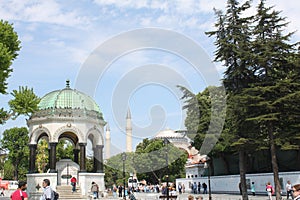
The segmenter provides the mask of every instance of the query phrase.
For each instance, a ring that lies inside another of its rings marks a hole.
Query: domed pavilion
[[[81,92],[70,88],[68,80],[64,89],[53,91],[45,95],[41,100],[38,106],[39,110],[32,114],[27,123],[29,130],[29,146],[30,150],[29,171],[27,176],[28,188],[28,192],[33,194],[37,192],[36,186],[41,184],[44,178],[49,178],[53,189],[61,185],[70,185],[69,178],[73,176],[77,178],[82,196],[87,196],[92,180],[100,186],[99,191],[104,190],[103,156],[104,138],[104,130],[105,122],[101,111],[99,107],[92,98]],[[37,173],[36,162],[36,155],[38,144],[41,139],[45,139],[48,143],[49,159],[49,170],[45,173]],[[68,159],[57,160],[56,153],[57,149],[57,145],[60,140],[68,140],[73,146],[74,160]],[[94,164],[92,172],[87,172],[86,167],[86,151],[88,140],[92,146]]]

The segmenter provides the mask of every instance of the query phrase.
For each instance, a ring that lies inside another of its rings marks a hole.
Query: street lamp
[[[169,200],[169,172],[168,157],[168,146],[169,140],[166,138],[164,138],[164,143],[166,146],[166,158],[167,172],[166,179],[167,183],[166,187],[167,187],[166,193],[167,191],[167,200]]]
[[[123,199],[126,200],[125,191],[125,184],[126,186],[125,177],[125,168],[126,154],[124,151],[122,154],[123,168],[123,180],[124,188]]]
[[[212,200],[211,194],[211,190],[210,177],[210,166],[209,161],[210,163],[210,159],[207,155],[206,160],[204,164],[204,168],[207,168],[208,170],[208,180],[209,194],[209,200]]]

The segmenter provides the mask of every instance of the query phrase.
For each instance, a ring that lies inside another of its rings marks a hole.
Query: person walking
[[[72,193],[76,192],[76,184],[77,180],[74,176],[71,178],[72,192]]]
[[[300,184],[297,184],[292,187],[293,193],[292,193],[294,200],[300,200]]]
[[[43,193],[40,199],[41,200],[53,200],[54,198],[53,192],[50,186],[50,180],[48,179],[44,179],[42,184],[43,188],[44,188]]]
[[[117,196],[117,189],[116,185],[113,185],[113,190],[112,188],[113,193],[113,197],[116,198]]]
[[[129,199],[130,200],[136,200],[136,199],[133,193],[129,191],[128,192],[129,197],[128,195]]]
[[[5,196],[4,191],[6,189],[2,188],[0,196]]]
[[[91,190],[93,194],[93,197],[94,199],[98,199],[99,195],[98,197],[99,192],[99,188],[97,184],[94,182],[92,182],[92,185]]]
[[[182,194],[182,187],[181,182],[178,186],[179,195],[180,194]]]
[[[201,184],[202,183],[198,182],[198,187],[197,185],[198,193],[199,194],[201,194]]]
[[[272,195],[274,194],[274,190],[270,182],[268,182],[266,186],[267,196],[268,194],[269,200],[272,200]]]
[[[292,186],[290,181],[288,179],[286,186],[286,192],[287,198],[288,200],[290,195],[293,200],[292,190]]]
[[[123,189],[121,185],[119,185],[118,189],[119,197],[122,197],[122,191]]]
[[[193,193],[196,194],[197,194],[197,184],[198,183],[194,182],[193,189]]]
[[[207,194],[207,187],[206,183],[203,182],[202,185],[203,190],[203,194]]]
[[[27,183],[24,181],[20,181],[18,184],[18,189],[11,194],[10,199],[11,200],[28,200],[28,196],[26,192],[25,191],[27,187]]]
[[[255,185],[253,181],[251,184],[251,191],[253,196],[255,196]]]

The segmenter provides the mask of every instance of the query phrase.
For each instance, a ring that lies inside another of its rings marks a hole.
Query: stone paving
[[[241,195],[223,194],[212,194],[212,200],[242,200],[242,199]],[[155,193],[135,193],[135,198],[136,196],[137,200],[158,200],[158,198],[159,194]],[[250,195],[248,196],[250,200],[268,200],[268,197],[263,195],[254,196]],[[178,195],[178,196],[177,200],[187,200],[188,195],[191,195],[188,193],[184,193],[186,194]],[[7,200],[11,199],[9,197],[11,192],[10,191],[6,191],[6,196],[4,197],[0,197],[0,200]],[[115,198],[108,196],[110,197],[104,198],[100,198],[100,200],[122,200],[122,198]],[[207,194],[193,194],[194,197],[199,196],[203,196],[204,198],[204,200],[208,200],[209,199]],[[284,198],[283,196],[283,200],[286,200],[285,196]],[[275,200],[275,197],[273,197],[273,200]]]
[[[220,194],[212,194],[212,200],[242,200],[242,199],[241,195]],[[138,200],[151,200],[158,199],[158,195],[154,196],[150,194],[141,193],[141,194],[136,193],[135,196],[136,196]],[[250,196],[249,194],[249,200],[268,200],[267,194],[266,196],[261,195],[259,196]],[[177,200],[185,200],[189,199],[187,197],[191,194],[185,193],[187,194],[178,195],[178,196]],[[209,198],[210,197],[206,194],[192,194],[194,197],[199,196],[203,196],[204,200],[208,200]],[[273,199],[275,200],[275,196]]]

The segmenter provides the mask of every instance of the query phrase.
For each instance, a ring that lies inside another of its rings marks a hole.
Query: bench
[[[166,200],[167,199],[167,195],[161,195],[160,194],[159,199],[162,199]],[[169,195],[169,199],[173,199],[176,200],[177,199],[177,195],[171,195],[173,196]]]

